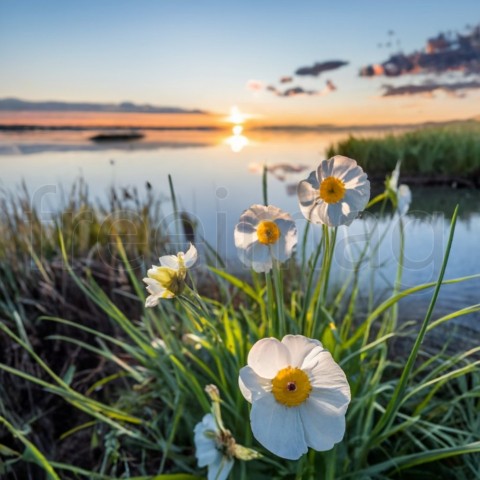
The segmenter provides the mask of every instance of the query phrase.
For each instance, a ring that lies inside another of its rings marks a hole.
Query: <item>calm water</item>
[[[167,174],[172,176],[179,203],[198,223],[199,233],[226,258],[231,269],[239,269],[232,237],[233,228],[243,210],[255,203],[262,203],[261,170],[265,162],[269,167],[268,186],[269,202],[292,213],[301,232],[306,224],[299,212],[295,191],[296,183],[314,169],[331,143],[345,137],[348,133],[264,133],[225,135],[219,132],[151,132],[141,141],[119,144],[95,144],[87,139],[92,132],[46,132],[31,134],[0,134],[0,169],[1,187],[11,191],[24,179],[37,205],[47,214],[60,204],[62,192],[81,176],[86,180],[92,197],[106,199],[106,189],[111,186],[134,188],[144,192],[147,180],[164,200],[164,216],[169,219],[171,211]],[[404,219],[405,241],[405,266],[402,282],[405,287],[436,280],[448,235],[449,218],[456,203],[460,203],[461,210],[446,278],[453,278],[480,272],[480,192],[445,189],[422,189],[413,191],[414,200],[409,215]],[[367,232],[377,238],[387,231],[378,251],[372,251],[369,265],[364,268],[365,279],[374,268],[375,294],[380,297],[392,284],[398,262],[399,240],[399,220],[371,215],[364,219],[355,221],[351,227],[340,229],[334,268],[337,282],[350,273],[355,252],[364,244]],[[444,288],[438,306],[439,311],[443,312],[480,302],[480,281],[471,282]],[[416,295],[418,311],[407,312],[413,318],[422,318],[431,293]],[[318,237],[319,229],[311,229],[308,245],[313,245]],[[480,321],[479,316],[471,316],[462,320],[475,327]],[[380,132],[366,132],[370,135]]]

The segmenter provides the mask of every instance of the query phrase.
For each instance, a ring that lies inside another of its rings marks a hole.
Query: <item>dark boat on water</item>
[[[90,140],[97,142],[118,141],[128,141],[139,140],[143,138],[144,134],[140,132],[119,131],[117,132],[112,131],[110,132],[106,132],[100,133],[90,137]]]

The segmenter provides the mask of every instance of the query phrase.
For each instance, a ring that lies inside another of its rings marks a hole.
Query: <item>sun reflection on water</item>
[[[243,150],[243,149],[249,142],[248,138],[243,134],[244,128],[242,124],[246,121],[246,115],[241,112],[240,111],[237,106],[232,106],[230,116],[227,120],[234,125],[232,129],[232,135],[228,137],[224,142],[231,147],[232,152],[237,153]]]

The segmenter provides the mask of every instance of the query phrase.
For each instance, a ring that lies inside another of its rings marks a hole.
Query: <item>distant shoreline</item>
[[[245,129],[251,131],[282,132],[300,133],[305,132],[327,132],[370,131],[374,130],[381,131],[414,129],[466,124],[479,123],[477,119],[470,119],[466,120],[456,120],[440,122],[432,122],[405,124],[389,124],[345,125],[324,124],[310,125],[280,125],[251,126]],[[187,126],[158,126],[152,125],[148,126],[130,125],[55,125],[26,124],[0,124],[0,132],[14,132],[51,131],[109,131],[113,130],[122,131],[226,131],[231,129],[233,125],[204,126],[199,125]]]

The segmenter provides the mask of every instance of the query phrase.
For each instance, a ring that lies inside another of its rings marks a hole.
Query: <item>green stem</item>
[[[273,336],[274,334],[274,322],[275,316],[274,301],[275,303],[274,296],[274,290],[272,282],[272,275],[270,272],[266,272],[265,275],[267,290],[267,300],[268,318],[268,322],[267,331],[268,335]]]
[[[284,306],[283,286],[281,270],[280,265],[278,261],[274,260],[273,265],[273,279],[277,312],[277,333],[279,339],[284,336],[286,332],[286,327]]]

